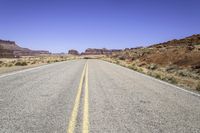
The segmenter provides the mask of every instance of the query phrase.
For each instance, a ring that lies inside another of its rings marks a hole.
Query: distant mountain
[[[31,56],[41,54],[50,54],[49,51],[37,50],[31,50],[27,48],[23,48],[19,46],[13,41],[4,40],[0,40],[0,57],[12,57],[27,56]]]

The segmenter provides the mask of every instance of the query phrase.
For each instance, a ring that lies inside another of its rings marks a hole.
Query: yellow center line
[[[80,100],[82,89],[83,82],[86,69],[86,64],[85,64],[81,77],[79,85],[78,90],[75,101],[74,105],[70,119],[67,131],[69,133],[73,133],[74,131],[75,125],[76,127],[76,122],[78,111],[79,106],[80,102]]]
[[[88,112],[89,108],[89,99],[88,101],[89,97],[89,93],[88,95],[89,91],[88,86],[88,63],[86,68],[85,83],[85,91],[84,104],[84,108],[83,112],[84,110],[83,115],[83,128],[82,133],[88,133],[89,131],[89,110]]]

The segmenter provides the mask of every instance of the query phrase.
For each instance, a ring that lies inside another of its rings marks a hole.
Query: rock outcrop
[[[5,57],[6,59],[6,57],[10,58],[13,57],[26,56],[30,56],[44,54],[50,54],[50,52],[49,51],[37,50],[31,50],[27,48],[23,48],[17,45],[14,41],[0,40],[0,58]]]
[[[79,52],[76,50],[72,49],[68,51],[68,54],[73,55],[79,55]]]
[[[112,55],[109,57],[116,58],[117,58],[121,60],[136,61],[144,62],[147,64],[154,64],[165,67],[165,66],[169,66],[174,65],[184,68],[199,68],[200,64],[200,34],[196,34],[198,35],[192,35],[192,36],[181,39],[175,39],[167,42],[151,45],[152,46],[141,48],[143,47],[135,48],[127,48],[120,52],[112,52]]]
[[[86,49],[84,53],[81,54],[84,55],[107,55],[112,54],[112,51],[104,48],[102,49],[95,49],[89,48],[87,49]]]

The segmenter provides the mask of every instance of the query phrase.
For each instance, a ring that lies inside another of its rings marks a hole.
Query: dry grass
[[[174,40],[166,42],[159,44],[153,45],[149,47],[133,49],[126,49],[121,51],[115,52],[114,52],[110,55],[107,56],[104,60],[124,66],[139,72],[141,72],[162,80],[175,84],[179,85],[183,87],[196,90],[200,90],[200,84],[199,86],[200,76],[200,34],[196,35],[194,35],[189,37],[178,40]]]
[[[200,91],[200,83],[199,81],[196,87],[196,90],[199,91]]]
[[[106,57],[108,58],[103,58],[103,60],[120,65],[131,69],[148,75],[164,81],[183,87],[187,89],[191,89],[198,90],[200,91],[200,82],[198,82],[200,78],[200,76],[196,73],[192,71],[190,71],[186,69],[178,69],[175,67],[161,67],[155,64],[145,64],[141,62],[138,60],[132,61],[116,59],[117,58],[110,58]]]
[[[36,64],[44,64],[58,62],[65,61],[71,59],[73,59],[73,57],[69,56],[34,56],[36,57],[31,56],[30,57],[14,58],[10,59],[9,57],[9,59],[3,58],[5,59],[0,59],[0,67],[9,67],[20,66],[24,66]]]
[[[19,58],[0,58],[0,74],[10,72],[17,70],[25,69],[28,68],[42,65],[47,64],[58,62],[60,62],[74,59],[78,58],[78,57],[66,55],[64,56],[51,55],[47,56],[27,56]]]

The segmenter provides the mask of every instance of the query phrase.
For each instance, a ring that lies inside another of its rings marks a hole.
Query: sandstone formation
[[[26,56],[30,56],[44,54],[50,54],[49,51],[37,50],[31,50],[27,48],[23,48],[17,45],[14,41],[0,40],[0,58],[4,57],[7,58],[5,57],[9,58],[14,57]]]
[[[87,49],[86,49],[84,53],[81,54],[84,55],[108,55],[112,53],[112,51],[104,48],[102,49],[95,49],[89,48]]]
[[[75,55],[79,55],[79,52],[76,50],[72,49],[68,51],[68,54]]]
[[[117,58],[121,60],[136,61],[144,62],[147,64],[156,64],[165,67],[165,66],[174,65],[181,67],[192,68],[200,68],[200,34],[196,34],[198,35],[192,35],[192,36],[181,39],[177,39],[162,43],[151,45],[152,46],[141,48],[143,47],[135,48],[127,48],[120,52],[112,52],[112,56],[111,54],[110,57],[115,58]]]

